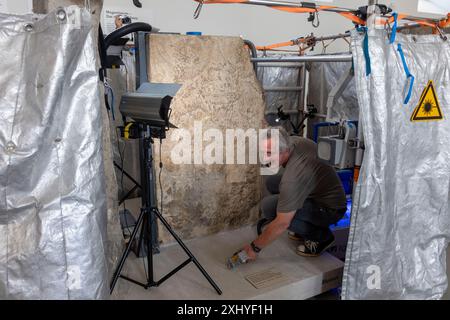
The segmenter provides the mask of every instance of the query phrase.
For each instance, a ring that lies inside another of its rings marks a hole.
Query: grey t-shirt
[[[304,202],[307,198],[312,200],[319,205],[326,208],[337,209],[341,209],[346,208],[346,196],[341,182],[334,168],[320,161],[317,156],[317,146],[313,141],[299,137],[291,137],[294,141],[294,147],[286,166],[279,187],[280,192],[278,201],[277,212],[285,213],[295,211],[303,207]]]

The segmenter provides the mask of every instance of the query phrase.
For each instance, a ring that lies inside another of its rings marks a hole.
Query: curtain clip
[[[444,33],[440,27],[436,25],[436,28],[439,33],[441,38],[443,41],[447,41],[448,39],[448,38]]]
[[[199,17],[203,6],[204,0],[198,0],[199,3],[194,13],[194,19],[197,19]]]

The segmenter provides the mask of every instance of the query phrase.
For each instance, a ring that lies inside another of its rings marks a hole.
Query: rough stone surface
[[[180,128],[189,130],[193,136],[194,121],[201,121],[204,133],[209,128],[217,128],[225,135],[225,129],[258,129],[262,127],[265,107],[261,86],[257,80],[247,51],[242,40],[236,37],[222,37],[204,36],[198,37],[174,35],[150,35],[150,50],[149,77],[151,82],[170,83],[178,83],[184,85],[173,100],[171,122]],[[163,144],[162,158],[164,165],[162,178],[164,215],[177,232],[184,238],[193,238],[216,233],[228,229],[233,229],[254,223],[258,217],[260,194],[260,183],[259,166],[246,164],[238,165],[212,164],[175,165],[170,158],[171,150],[179,141],[171,141],[175,131],[171,130]],[[163,242],[170,241],[164,229],[160,228],[160,237]],[[159,148],[156,144],[156,161],[159,161]],[[212,140],[204,140],[203,147],[209,145]]]

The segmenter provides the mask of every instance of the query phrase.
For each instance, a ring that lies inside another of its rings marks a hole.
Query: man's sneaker
[[[304,244],[300,244],[297,248],[297,254],[307,257],[317,257],[321,255],[324,251],[331,247],[335,245],[335,239],[333,235],[330,240],[323,242],[314,241],[310,240],[305,240]]]
[[[294,233],[296,232],[289,231],[288,234],[289,239],[300,242],[302,244],[304,243],[304,239],[301,235]]]

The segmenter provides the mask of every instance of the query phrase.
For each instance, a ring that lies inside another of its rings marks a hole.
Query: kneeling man
[[[272,194],[264,198],[261,203],[261,209],[263,216],[271,221],[266,227],[260,236],[250,244],[246,245],[244,249],[251,260],[256,259],[257,253],[281,235],[287,230],[291,231],[290,237],[301,242],[297,248],[297,253],[302,256],[312,257],[318,256],[334,245],[334,237],[329,226],[338,222],[346,212],[346,195],[341,182],[334,168],[320,161],[317,156],[317,146],[313,141],[299,137],[290,137],[283,128],[272,128],[261,146],[265,162],[270,162],[277,158],[279,165],[283,167],[283,175],[268,176],[267,183],[268,189]],[[272,147],[275,136],[272,130],[278,130],[279,146],[279,152],[273,154]]]

